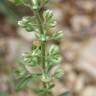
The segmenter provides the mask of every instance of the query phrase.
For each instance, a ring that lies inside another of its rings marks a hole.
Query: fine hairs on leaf
[[[27,31],[25,32],[34,32],[37,38],[37,41],[33,43],[32,44],[32,50],[29,52],[24,53],[22,56],[25,64],[24,63],[22,68],[22,66],[19,66],[18,70],[16,71],[16,75],[19,79],[19,83],[17,83],[16,89],[19,90],[23,87],[27,86],[30,81],[35,78],[35,79],[40,80],[40,81],[42,85],[38,87],[38,90],[35,90],[37,88],[33,88],[34,90],[35,91],[39,91],[35,93],[39,94],[37,95],[39,96],[55,96],[52,92],[52,87],[53,89],[55,85],[53,79],[60,79],[64,74],[63,70],[58,68],[55,72],[51,74],[51,70],[55,65],[60,64],[60,63],[62,59],[59,53],[59,49],[58,46],[54,45],[51,45],[47,46],[48,40],[52,40],[57,41],[61,39],[63,35],[63,33],[62,31],[52,32],[49,37],[47,34],[47,29],[49,29],[55,27],[57,23],[54,17],[54,14],[51,9],[50,11],[49,9],[44,11],[42,14],[42,18],[41,19],[40,12],[40,8],[46,4],[48,4],[49,0],[8,0],[15,4],[21,6],[19,5],[24,5],[28,7],[32,10],[33,16],[24,16],[19,22],[18,20],[18,25],[25,30]],[[40,69],[39,73],[33,71],[33,70],[29,72],[27,69],[30,67],[37,67],[38,65]],[[69,93],[70,92],[64,92],[57,96],[70,96]]]

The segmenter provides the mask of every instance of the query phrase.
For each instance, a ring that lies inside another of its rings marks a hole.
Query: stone
[[[76,66],[75,66],[77,70],[78,70],[82,71],[86,73],[93,78],[94,78],[93,81],[95,79],[96,81],[96,57],[95,59],[96,55],[96,38],[92,38],[92,39],[88,41],[88,42],[80,51],[80,55],[76,63]]]
[[[96,86],[87,86],[83,91],[81,95],[79,96],[96,96]]]
[[[75,2],[79,8],[81,8],[87,12],[89,12],[93,11],[94,7],[95,9],[95,4],[96,4],[95,0],[81,0],[79,1],[77,0],[77,2]]]
[[[79,93],[84,89],[86,80],[86,76],[84,75],[79,75],[81,76],[77,76],[76,81],[74,85],[74,90],[75,92],[79,92]]]
[[[73,29],[73,31],[77,32],[81,32],[82,29],[83,31],[83,28],[86,28],[90,26],[91,25],[91,21],[89,17],[85,15],[74,15],[71,19],[70,23],[71,21],[71,25]]]

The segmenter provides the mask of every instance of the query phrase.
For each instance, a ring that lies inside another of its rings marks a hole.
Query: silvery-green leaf
[[[17,67],[17,68],[14,73],[15,73],[16,79],[22,78],[27,72],[27,71],[23,62],[19,61]]]
[[[52,10],[48,10],[50,9],[46,10],[43,14],[43,16],[45,20],[52,19],[54,15],[53,14]]]
[[[50,65],[51,66],[53,65],[51,64],[56,64],[60,63],[62,59],[60,55],[59,54],[59,48],[57,46],[53,45],[48,48],[47,61]]]
[[[58,46],[54,45],[51,45],[48,50],[48,54],[51,55],[58,54],[59,50]]]
[[[11,1],[13,3],[15,3],[17,5],[21,5],[22,4],[22,0],[8,0]]]
[[[46,41],[50,39],[49,36],[41,35],[37,30],[36,37],[41,41]]]
[[[22,68],[21,67],[19,68],[15,71],[15,75],[17,80],[18,79],[25,75],[26,72],[26,70],[22,70]],[[21,69],[20,68],[21,68]]]
[[[33,5],[32,6],[33,9],[36,10],[39,8],[38,1],[39,0],[31,0]]]
[[[16,90],[18,90],[26,86],[29,82],[30,81],[35,78],[36,78],[42,74],[34,73],[29,74],[31,75],[24,76],[24,78],[20,80],[18,84],[16,86]]]
[[[49,59],[50,64],[56,64],[60,63],[62,59],[61,58],[60,56],[53,56],[50,58]]]
[[[39,40],[42,41],[46,41],[46,36],[44,35],[40,35]]]
[[[37,29],[36,26],[36,22],[33,18],[29,16],[26,16],[21,19],[23,20],[18,21],[18,25],[23,28],[28,32],[33,32]]]
[[[53,27],[56,26],[56,20],[54,19],[54,15],[52,11],[53,10],[47,10],[43,13],[43,17],[45,22],[49,27]]]
[[[56,70],[56,72],[54,73],[54,77],[58,79],[62,77],[63,77],[64,73],[64,71],[60,69]]]
[[[47,23],[49,27],[55,27],[57,23],[55,20],[51,20]]]
[[[51,38],[54,40],[58,40],[62,38],[63,36],[63,32],[61,31],[57,31],[59,32],[53,32]]]
[[[35,49],[30,52],[26,52],[28,53],[23,54],[24,61],[30,65],[35,66],[39,63],[40,51],[39,49]]]
[[[29,77],[22,79],[16,86],[16,90],[18,90],[26,86],[27,84],[30,80],[30,75]]]
[[[52,79],[51,76],[47,76],[43,75],[42,74],[41,79],[43,82],[48,82]]]

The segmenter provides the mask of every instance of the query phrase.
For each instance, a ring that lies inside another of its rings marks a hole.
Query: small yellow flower
[[[40,48],[40,44],[41,45],[39,40],[35,40],[33,41],[32,42],[32,49]]]

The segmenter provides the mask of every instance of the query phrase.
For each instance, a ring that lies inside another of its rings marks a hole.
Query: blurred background
[[[63,78],[58,81],[54,81],[56,85],[54,89],[52,91],[56,94],[69,90],[72,94],[74,96],[96,96],[96,34],[96,0],[50,0],[49,4],[44,7],[43,9],[52,9],[55,15],[56,21],[57,19],[58,25],[51,31],[59,30],[63,30],[64,34],[64,35],[63,39],[58,42],[53,42],[56,44],[60,47],[60,51],[63,58],[63,60],[60,66],[64,70],[65,74]],[[16,92],[15,89],[16,80],[13,74],[13,72],[16,68],[17,61],[18,61],[20,56],[23,52],[28,51],[31,49],[33,40],[36,39],[33,33],[26,33],[23,29],[18,27],[17,24],[17,20],[19,20],[24,16],[32,15],[32,12],[26,7],[22,6],[18,6],[18,7],[11,3],[6,0],[0,0],[0,96],[37,96],[36,94],[32,92],[32,90],[26,87],[20,91]]]

